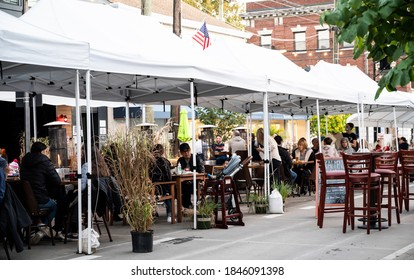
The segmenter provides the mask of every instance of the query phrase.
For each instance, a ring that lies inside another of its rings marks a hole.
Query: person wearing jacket
[[[196,155],[196,162],[194,166],[193,160],[193,156],[190,147],[188,143],[183,143],[179,146],[179,150],[181,155],[177,162],[177,166],[179,163],[185,172],[191,172],[195,168],[197,173],[205,173],[205,168],[204,163],[200,157]],[[190,180],[182,182],[182,206],[185,208],[192,208],[191,197],[193,193],[193,181]]]
[[[247,149],[246,142],[240,135],[240,132],[237,130],[236,129],[233,133],[233,137],[234,138],[230,139],[228,146],[229,146],[229,152],[232,154],[239,150],[245,150]]]
[[[21,180],[29,181],[35,197],[38,203],[39,208],[49,208],[51,212],[49,217],[53,220],[55,217],[58,210],[58,206],[55,199],[59,192],[61,180],[52,162],[44,153],[48,146],[40,142],[33,142],[30,152],[25,155],[22,159],[20,167],[20,176]],[[38,243],[49,231],[45,225],[41,231],[37,232],[35,237],[32,241],[32,245]],[[40,221],[44,224],[48,224],[48,219]]]

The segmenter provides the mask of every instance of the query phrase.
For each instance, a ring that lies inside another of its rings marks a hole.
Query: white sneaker
[[[167,218],[167,222],[170,223],[171,223],[172,219],[171,220],[171,216],[168,216]]]
[[[40,241],[45,235],[45,233],[44,232],[39,230],[35,235],[31,237],[30,244],[33,245],[37,245]]]

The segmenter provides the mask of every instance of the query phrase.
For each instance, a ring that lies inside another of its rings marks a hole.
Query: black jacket
[[[56,190],[59,186],[61,182],[60,178],[53,164],[48,157],[42,154],[34,153],[29,152],[23,157],[20,168],[20,176],[22,180],[25,180],[30,182],[34,194],[39,204],[43,204],[47,202],[49,198],[54,196]]]
[[[190,171],[193,171],[194,166],[193,163],[193,156],[192,153],[188,165],[184,157],[180,157],[177,162],[177,166],[179,162],[183,170],[188,167],[189,169],[190,167]],[[199,173],[205,173],[205,168],[203,160],[197,155],[196,158],[196,172]]]
[[[7,237],[9,244],[11,248],[15,247],[17,252],[23,251],[23,242],[21,238],[21,232],[22,228],[28,227],[32,222],[30,217],[24,207],[19,200],[9,185],[6,185],[5,195],[3,200],[0,204],[0,236]]]

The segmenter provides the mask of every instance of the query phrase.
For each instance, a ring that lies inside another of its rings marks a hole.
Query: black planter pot
[[[131,230],[132,244],[132,251],[136,253],[145,253],[152,252],[153,250],[153,231],[151,230],[147,232],[132,232]]]
[[[201,215],[197,215],[197,229],[210,229],[211,227],[211,216]]]
[[[267,205],[265,204],[255,204],[255,213],[258,214],[266,214],[267,212]]]

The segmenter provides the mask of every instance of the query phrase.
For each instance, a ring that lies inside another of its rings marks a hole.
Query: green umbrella
[[[186,109],[182,109],[180,112],[180,119],[177,138],[182,142],[187,142],[191,140],[191,134],[188,121],[188,115]]]

